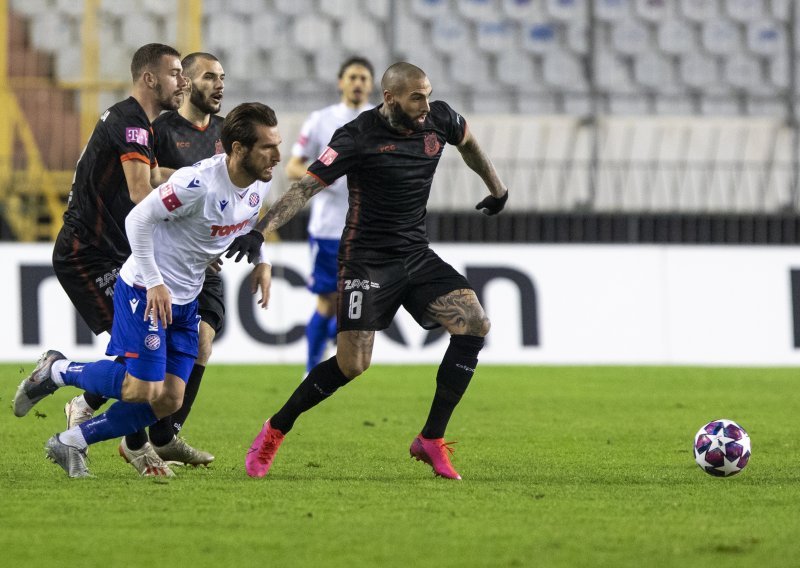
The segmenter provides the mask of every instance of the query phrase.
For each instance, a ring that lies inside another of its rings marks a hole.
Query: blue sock
[[[308,351],[306,371],[308,372],[320,362],[325,350],[328,339],[328,328],[330,320],[335,318],[327,318],[315,311],[312,317],[306,327],[306,334]]]
[[[106,412],[79,425],[86,442],[90,444],[123,436],[136,432],[156,422],[157,418],[149,404],[145,403],[131,403],[119,401],[109,407]]]
[[[336,315],[330,318],[328,325],[328,338],[335,341],[337,334],[337,320]]]
[[[121,399],[122,386],[126,373],[126,365],[106,359],[91,363],[70,363],[65,371],[61,373],[65,384],[78,387],[85,391],[109,398]]]

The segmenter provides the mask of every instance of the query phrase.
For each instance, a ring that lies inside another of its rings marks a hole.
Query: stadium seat
[[[489,53],[502,53],[512,50],[516,50],[516,29],[512,22],[505,19],[493,18],[477,23],[477,44],[480,49]]]
[[[119,17],[126,16],[131,13],[131,8],[129,3],[116,0],[101,0],[100,5],[100,11]]]
[[[315,12],[313,4],[313,0],[273,0],[276,9],[283,14],[293,16],[300,16],[308,14],[312,14]]]
[[[499,6],[497,4],[496,0],[461,0],[456,4],[460,14],[466,19],[478,22],[494,16],[497,14]]]
[[[787,103],[781,99],[757,96],[749,96],[746,100],[746,111],[749,116],[764,116],[777,118],[782,120],[788,117],[788,112]]]
[[[789,62],[786,54],[779,54],[775,57],[770,58],[767,62],[767,75],[771,84],[778,88],[783,90],[788,89],[790,80],[789,75]]]
[[[124,45],[134,50],[144,44],[154,42],[164,42],[165,33],[162,27],[160,18],[155,17],[145,13],[132,13],[122,19],[121,41]]]
[[[130,65],[133,52],[131,48],[118,44],[104,46],[103,51],[103,55],[99,60],[99,71],[100,79],[110,81],[118,81],[126,84],[131,82],[131,78]]]
[[[659,23],[675,15],[675,7],[674,0],[635,0],[635,14],[643,20],[653,23]]]
[[[367,13],[372,17],[381,22],[387,22],[391,14],[391,9],[390,0],[365,0],[364,2]]]
[[[455,54],[467,48],[470,44],[470,38],[469,29],[465,23],[458,18],[448,17],[437,18],[433,21],[431,33],[431,42],[436,49],[444,53],[451,54]]]
[[[31,41],[34,47],[41,49],[47,52],[56,52],[66,45],[78,44],[78,25],[73,19],[66,19],[55,12],[46,12],[48,13],[40,14],[33,18],[29,29]]]
[[[546,94],[542,93],[534,94],[519,93],[517,96],[516,107],[521,114],[546,115],[556,114],[558,106],[556,103],[556,96],[552,94]]]
[[[344,48],[353,52],[366,54],[382,45],[385,35],[378,24],[364,16],[356,15],[348,18],[341,23],[340,32],[341,43]]]
[[[701,97],[700,110],[701,114],[708,116],[723,117],[732,117],[740,115],[742,110],[737,99],[732,98],[728,92],[724,94],[706,94]]]
[[[530,91],[535,90],[542,90],[541,78],[540,74],[537,70],[534,59],[526,54],[511,52],[505,52],[498,55],[496,62],[496,72],[498,81],[503,85],[510,87],[522,88],[526,88]]]
[[[583,22],[568,23],[564,28],[565,43],[572,52],[579,55],[586,55],[588,52],[588,38],[589,28],[587,23]]]
[[[395,33],[394,38],[395,49],[400,52],[401,57],[410,52],[415,53],[430,43],[430,36],[426,33],[422,23],[415,19],[406,15],[400,15],[394,26]]]
[[[490,71],[489,64],[485,55],[473,49],[469,48],[454,54],[450,59],[449,72],[450,79],[447,83],[468,89],[480,87],[486,88],[495,83],[490,80]],[[500,89],[499,84],[495,88]]]
[[[492,93],[484,94],[479,91],[472,91],[471,112],[478,114],[508,114],[513,113],[516,105],[516,98],[511,92]]]
[[[54,70],[56,79],[60,82],[77,82],[83,79],[82,66],[82,51],[80,45],[71,45],[62,47],[54,61]]]
[[[625,19],[629,17],[629,0],[595,0],[595,16],[598,20],[605,21],[617,21]]]
[[[336,21],[346,21],[347,19],[360,13],[360,6],[352,0],[318,0],[316,11]]]
[[[738,26],[728,19],[716,18],[705,22],[702,26],[701,38],[703,47],[710,53],[720,55],[735,53],[741,49],[742,41],[741,34]]]
[[[719,83],[719,70],[717,62],[714,58],[698,53],[689,53],[681,57],[679,65],[680,71],[680,78],[689,87],[702,89]]]
[[[731,18],[744,23],[759,19],[763,16],[764,0],[725,0],[724,3],[728,14]]]
[[[557,49],[558,44],[557,25],[547,22],[527,23],[523,28],[522,44],[524,49],[530,52],[537,53],[545,53]]]
[[[676,19],[668,19],[660,24],[657,31],[657,46],[667,54],[679,55],[698,51],[698,46],[695,34],[691,27],[684,21]]]
[[[738,54],[730,57],[725,60],[723,66],[723,76],[726,83],[737,89],[756,94],[773,94],[774,91],[769,83],[765,82],[760,62],[753,57],[742,54]]]
[[[229,54],[237,54],[248,49],[249,45],[247,33],[248,29],[245,20],[237,16],[223,12],[210,17],[204,18],[204,27],[205,49],[216,55],[218,51],[224,51]],[[233,62],[223,60],[226,66],[230,66]]]
[[[613,93],[628,94],[635,91],[632,81],[630,70],[623,59],[607,50],[603,50],[596,53],[595,58],[595,82],[599,90],[606,93]]]
[[[566,93],[582,93],[586,91],[588,87],[583,66],[577,57],[564,51],[559,50],[546,54],[543,60],[542,71],[542,75],[545,83],[565,92]]]
[[[586,0],[546,0],[547,13],[554,19],[569,23],[587,20],[587,5]]]
[[[681,12],[685,18],[691,21],[702,23],[716,18],[719,12],[719,8],[716,0],[704,0],[700,1],[694,0],[680,0],[680,6]]]
[[[790,8],[792,0],[770,0],[770,15],[777,20],[784,22],[788,22],[790,19]]]
[[[47,13],[51,8],[49,0],[12,0],[10,6],[15,13],[28,17],[34,17],[38,15]]]
[[[633,55],[641,53],[650,47],[650,37],[648,27],[640,22],[633,20],[626,20],[615,23],[613,26],[611,36],[611,44],[614,49],[620,53],[628,55]]]
[[[291,45],[292,40],[291,27],[288,16],[270,11],[263,11],[248,20],[248,36],[255,47],[270,50],[274,49],[276,45]]]
[[[673,93],[679,90],[675,68],[672,61],[666,57],[656,52],[646,52],[638,55],[634,58],[633,71],[634,78],[637,83],[648,89],[661,94],[668,93]]]
[[[411,0],[410,4],[411,14],[416,17],[430,20],[441,17],[452,17],[448,0]]]
[[[747,25],[747,45],[749,49],[755,53],[762,55],[772,56],[782,53],[786,53],[787,45],[786,31],[783,25],[770,20],[760,20],[752,22]]]
[[[275,80],[290,83],[303,81],[308,79],[309,74],[305,57],[296,51],[284,50],[275,50],[271,52],[271,64],[270,62],[271,75]]]
[[[56,0],[55,5],[55,9],[62,14],[73,17],[83,17],[84,11],[84,2],[77,2],[73,0]]]
[[[178,0],[140,0],[143,8],[145,12],[164,17],[175,17],[178,10]],[[206,5],[208,0],[204,1],[204,8],[208,9]]]
[[[695,113],[695,107],[690,97],[683,95],[659,95],[655,97],[654,112],[659,115],[691,115]]]
[[[313,53],[322,49],[326,49],[333,43],[334,37],[334,31],[332,22],[327,18],[313,14],[309,14],[295,18],[292,33],[292,44],[298,49],[307,53]]]
[[[541,21],[546,15],[540,0],[502,0],[503,12],[506,16],[516,21],[523,23]]]

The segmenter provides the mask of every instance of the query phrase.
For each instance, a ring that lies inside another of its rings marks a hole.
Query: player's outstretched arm
[[[483,214],[492,215],[499,213],[503,208],[508,197],[508,190],[501,180],[493,164],[469,130],[462,141],[457,147],[460,152],[465,163],[480,176],[488,188],[490,195],[476,205],[476,209],[482,210]]]
[[[305,175],[302,179],[292,184],[289,189],[269,210],[258,222],[252,231],[244,235],[235,238],[224,257],[230,258],[236,254],[235,262],[240,261],[245,255],[250,263],[254,263],[257,258],[266,234],[272,233],[282,226],[297,214],[308,201],[312,197],[327,186],[322,181],[312,175]]]

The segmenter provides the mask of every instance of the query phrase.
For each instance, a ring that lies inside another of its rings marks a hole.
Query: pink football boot
[[[284,434],[276,429],[271,428],[268,420],[254,440],[248,452],[245,462],[247,474],[252,477],[260,478],[265,476],[270,468],[276,453],[284,438]]]
[[[444,438],[432,439],[423,438],[421,434],[414,439],[410,448],[410,453],[411,457],[424,462],[432,466],[435,475],[451,479],[461,480],[461,477],[455,469],[451,465],[448,453],[451,454],[455,451],[449,446],[456,442],[444,442]]]

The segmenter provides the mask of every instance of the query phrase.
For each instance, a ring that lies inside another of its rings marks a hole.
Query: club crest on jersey
[[[325,149],[318,158],[318,160],[327,166],[331,165],[338,155],[338,152],[337,152],[328,146],[327,145]]]
[[[260,201],[260,195],[257,193],[251,193],[249,197],[249,205],[252,207],[256,207],[259,205]]]
[[[183,205],[176,195],[172,184],[167,184],[163,185],[160,189],[160,197],[168,211],[173,211]]]
[[[426,133],[424,137],[424,149],[426,155],[431,157],[436,155],[439,151],[441,146],[437,136],[435,133]]]
[[[134,143],[146,146],[148,143],[148,133],[146,129],[139,127],[126,127],[125,132],[125,138],[127,143]]]

